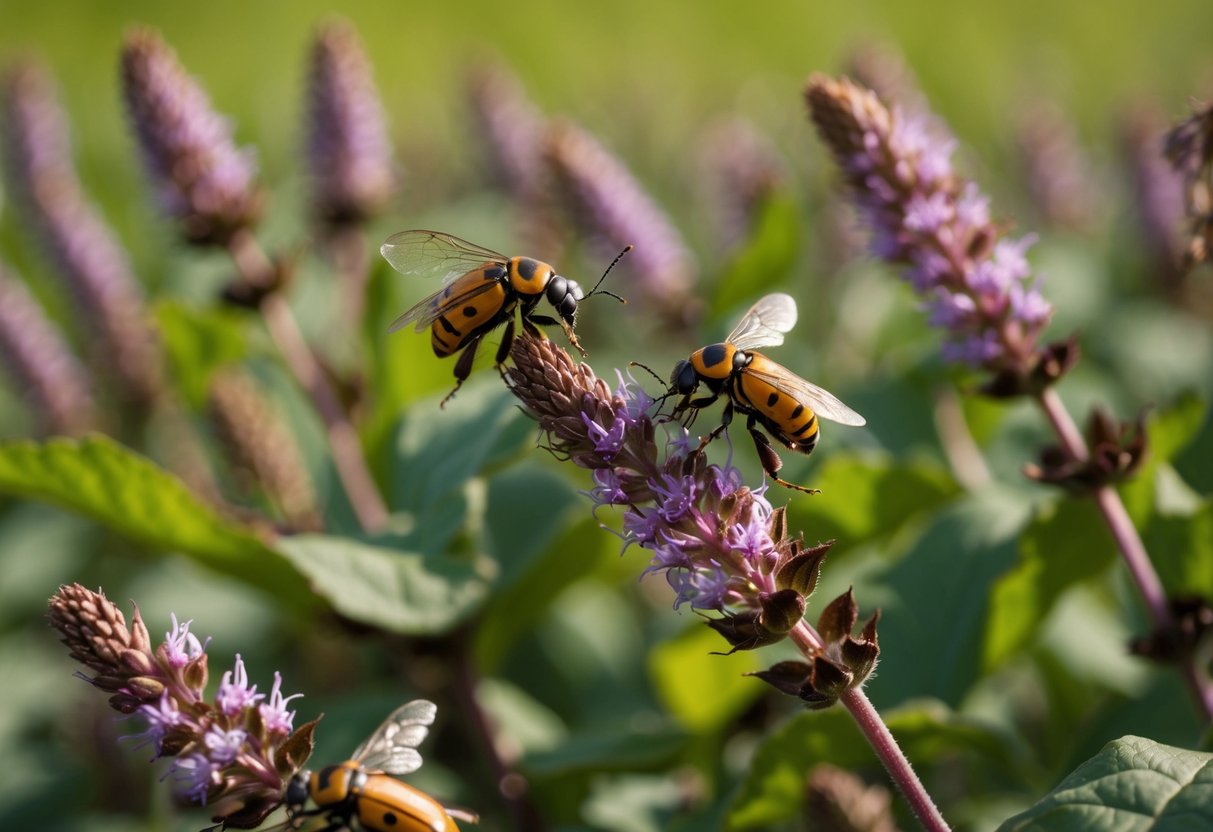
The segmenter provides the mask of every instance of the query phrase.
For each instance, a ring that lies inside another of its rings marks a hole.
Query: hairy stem
[[[285,298],[279,291],[273,291],[267,295],[260,305],[261,314],[272,339],[298,384],[307,392],[324,424],[335,467],[363,531],[372,532],[383,528],[387,521],[388,511],[366,463],[359,437],[301,332]],[[243,278],[253,285],[266,285],[273,266],[250,232],[240,232],[232,236],[228,249]]]
[[[909,804],[922,826],[931,832],[947,832],[950,828],[884,722],[861,688],[853,688],[844,693],[838,701],[847,709]],[[825,645],[820,636],[808,622],[801,621],[791,632],[791,637],[806,657],[810,659]]]
[[[1166,630],[1175,624],[1162,583],[1137,530],[1133,524],[1119,495],[1111,485],[1103,485],[1094,492],[1094,499],[1128,568],[1132,579],[1137,588],[1156,627]],[[1076,460],[1085,460],[1088,456],[1088,449],[1080,432],[1060,398],[1052,388],[1047,388],[1038,396],[1038,402],[1058,436],[1066,453]],[[1206,718],[1213,719],[1213,682],[1197,667],[1190,663],[1184,666],[1184,676]]]

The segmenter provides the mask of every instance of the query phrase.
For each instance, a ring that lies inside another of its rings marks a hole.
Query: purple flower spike
[[[129,118],[142,152],[144,165],[165,211],[182,223],[184,235],[191,243],[223,245],[236,231],[252,225],[260,212],[260,195],[255,185],[256,167],[251,151],[236,149],[230,124],[213,110],[204,89],[182,67],[172,49],[152,30],[139,27],[128,34],[122,52],[122,85]]]
[[[622,519],[624,543],[650,551],[651,558],[642,575],[662,573],[675,593],[674,605],[721,614],[710,622],[737,649],[748,649],[783,639],[803,614],[804,599],[815,587],[817,567],[829,544],[806,550],[801,540],[788,537],[782,509],[776,512],[761,492],[744,487],[740,473],[730,466],[709,465],[682,428],[674,429],[662,452],[657,448],[651,398],[622,378],[614,392],[584,364],[575,364],[566,352],[549,341],[525,333],[515,340],[511,353],[516,365],[508,371],[511,388],[547,435],[549,448],[556,454],[591,470],[596,486],[589,494],[596,507],[609,504],[627,507]],[[721,621],[744,623],[720,626]]]
[[[83,368],[69,349],[61,334],[46,317],[42,309],[25,288],[0,265],[0,361],[32,409],[37,431],[53,434],[81,434],[95,425],[96,415],[88,378]]]
[[[72,162],[68,123],[51,76],[35,64],[21,63],[12,68],[4,78],[2,97],[6,180],[21,208],[20,215],[36,238],[49,264],[72,294],[77,313],[92,338],[98,339],[105,356],[106,377],[115,377],[122,397],[145,408],[161,394],[162,381],[159,353],[129,257],[98,211],[87,199]]]
[[[1001,239],[1004,231],[989,220],[988,199],[954,172],[950,159],[956,143],[928,113],[887,107],[874,93],[847,80],[814,75],[805,91],[811,117],[843,171],[858,209],[872,232],[872,252],[878,257],[903,266],[906,279],[925,297],[931,324],[945,331],[947,339],[943,352],[946,358],[994,372],[1000,391],[1028,392],[1056,379],[1039,375],[1043,353],[1037,343],[1053,312],[1038,289],[1040,278],[1033,275],[1024,253],[1036,238],[1030,235],[1017,240]]]
[[[547,157],[566,203],[580,226],[597,245],[603,256],[612,257],[628,244],[636,247],[620,268],[634,278],[633,286],[673,321],[687,324],[698,312],[692,292],[696,271],[695,263],[682,237],[662,210],[621,161],[588,132],[574,124],[562,122],[551,127],[547,147]]]
[[[171,757],[174,762],[165,777],[184,784],[184,797],[213,807],[214,820],[231,828],[255,828],[283,802],[289,782],[310,756],[315,721],[292,732],[294,713],[285,706],[300,694],[282,696],[280,674],[276,673],[268,703],[250,682],[243,660],[237,657],[234,669],[223,676],[213,704],[205,700],[207,649],[189,630],[191,621],[180,622],[174,614],[166,640],[154,648],[137,610],[129,628],[121,612],[101,594],[76,585],[62,587],[50,602],[50,619],[74,657],[97,674],[83,677],[95,686],[112,693],[111,705],[124,713],[134,713],[147,720],[147,730],[132,736],[140,745],[154,743],[157,757]]]
[[[344,20],[324,25],[317,33],[311,55],[306,126],[307,156],[314,183],[314,205],[317,216],[327,225],[335,227],[359,223],[380,213],[387,205],[396,189],[397,181],[384,111],[373,80],[370,64],[354,27]]]

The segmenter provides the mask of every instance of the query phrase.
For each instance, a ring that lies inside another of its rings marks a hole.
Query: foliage
[[[669,367],[721,334],[758,295],[785,290],[800,303],[800,324],[770,356],[834,392],[868,418],[862,430],[827,423],[812,458],[781,450],[784,477],[822,492],[763,491],[807,547],[834,541],[804,615],[809,622],[852,586],[864,619],[879,608],[879,663],[864,689],[952,824],[977,829],[1178,829],[1210,824],[1208,725],[1167,660],[1096,503],[1022,476],[1054,436],[1031,403],[978,398],[978,376],[945,364],[908,291],[867,254],[796,92],[811,71],[840,72],[855,31],[886,30],[967,147],[955,163],[994,194],[992,228],[1040,235],[1028,258],[1048,274],[1038,288],[1057,311],[1045,340],[1078,334],[1084,357],[1055,390],[1082,419],[1095,403],[1128,420],[1143,411],[1149,449],[1115,485],[1171,599],[1213,598],[1213,351],[1207,269],[1180,278],[1157,264],[1128,161],[1118,160],[1129,79],[1175,116],[1208,70],[1209,15],[1199,0],[1171,0],[1145,18],[1116,1],[1092,28],[1088,8],[1060,6],[1046,33],[1029,7],[984,10],[977,26],[958,2],[921,12],[832,9],[807,22],[798,4],[778,3],[740,26],[729,3],[678,10],[626,1],[605,18],[531,3],[386,11],[366,3],[347,9],[373,63],[395,150],[395,201],[321,211],[301,146],[303,55],[321,8],[219,5],[209,12],[144,5],[136,16],[158,27],[234,130],[232,142],[255,149],[263,195],[186,245],[140,172],[118,99],[115,50],[131,9],[77,8],[70,32],[60,10],[20,2],[0,40],[0,65],[37,51],[59,80],[86,199],[131,255],[164,379],[151,402],[120,389],[115,352],[78,312],[16,186],[7,185],[0,222],[0,267],[25,281],[92,380],[101,419],[80,437],[49,436],[24,391],[0,381],[0,669],[11,681],[0,695],[0,730],[11,773],[0,786],[0,828],[198,830],[207,810],[173,804],[148,751],[115,742],[133,723],[116,723],[46,632],[43,602],[62,583],[102,586],[119,607],[131,597],[154,635],[187,618],[215,655],[243,654],[260,674],[278,668],[303,723],[317,717],[315,761],[342,760],[395,704],[425,696],[440,707],[414,786],[481,813],[483,830],[526,828],[527,800],[549,829],[805,829],[808,775],[826,763],[894,792],[877,756],[846,709],[806,710],[750,674],[801,656],[788,641],[736,652],[657,574],[642,575],[653,552],[623,543],[625,509],[586,499],[598,481],[558,460],[491,365],[502,331],[485,339],[471,379],[447,402],[455,360],[434,358],[427,332],[388,332],[392,319],[439,285],[392,272],[375,254],[383,237],[405,228],[438,228],[508,253],[541,256],[589,289],[606,263],[545,176],[526,182],[495,180],[490,130],[463,111],[472,60],[524,78],[534,113],[567,113],[604,139],[687,238],[679,268],[695,268],[693,293],[660,303],[643,291],[642,240],[602,285],[629,299],[591,298],[578,310],[578,334],[598,375],[614,389],[616,368],[659,397]],[[329,387],[388,515],[380,528],[364,528],[329,430],[281,351],[281,337],[231,239],[248,224]],[[1009,150],[1024,98],[1056,100],[1087,163],[1094,208],[1079,227],[1050,219]],[[771,137],[776,156],[741,228],[722,228],[710,180],[733,160],[701,155],[706,124],[731,106]],[[212,388],[236,369],[253,380],[279,438],[247,419],[232,438],[218,426]],[[708,456],[757,487],[762,473],[739,415]],[[691,433],[706,434],[720,419],[720,402],[700,413]],[[909,829],[916,820],[895,793],[892,820]],[[241,439],[277,451],[259,462],[238,447]],[[477,41],[530,45],[495,57]],[[300,463],[274,484],[272,469],[294,454]],[[305,485],[297,512],[281,483]],[[1023,50],[1045,58],[1024,77]],[[1191,661],[1210,663],[1207,637]]]

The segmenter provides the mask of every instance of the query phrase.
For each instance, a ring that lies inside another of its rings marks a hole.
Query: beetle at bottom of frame
[[[279,829],[301,830],[312,820],[323,824],[307,826],[308,832],[336,832],[340,830],[363,829],[373,832],[460,832],[455,819],[473,823],[479,822],[476,814],[463,809],[447,807],[423,792],[395,778],[416,771],[423,763],[416,747],[423,741],[436,715],[436,706],[427,700],[415,700],[396,709],[354,753],[349,760],[314,771],[300,771],[289,783],[284,801],[288,819]]]

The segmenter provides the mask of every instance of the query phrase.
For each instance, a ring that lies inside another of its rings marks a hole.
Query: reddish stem
[[[861,688],[853,688],[842,695],[839,701],[849,712],[909,804],[922,826],[931,832],[947,832],[950,828],[886,725]],[[806,658],[810,659],[821,651],[824,644],[819,634],[807,622],[801,621],[791,632],[792,638]]]
[[[1104,485],[1094,491],[1094,498],[1156,627],[1165,630],[1175,626],[1164,588],[1141,538],[1116,490],[1111,485]],[[1065,452],[1075,460],[1087,460],[1089,453],[1084,438],[1060,398],[1052,388],[1046,388],[1038,397],[1038,402],[1058,436]],[[1196,666],[1190,662],[1183,667],[1185,679],[1207,719],[1213,719],[1213,682]]]
[[[279,291],[272,291],[261,302],[260,311],[271,337],[295,379],[310,397],[325,426],[333,461],[350,503],[364,531],[373,532],[383,528],[388,520],[388,511],[368,468],[359,437],[301,332],[284,296]],[[239,232],[231,238],[228,249],[243,278],[255,286],[268,285],[273,266],[250,232]]]

